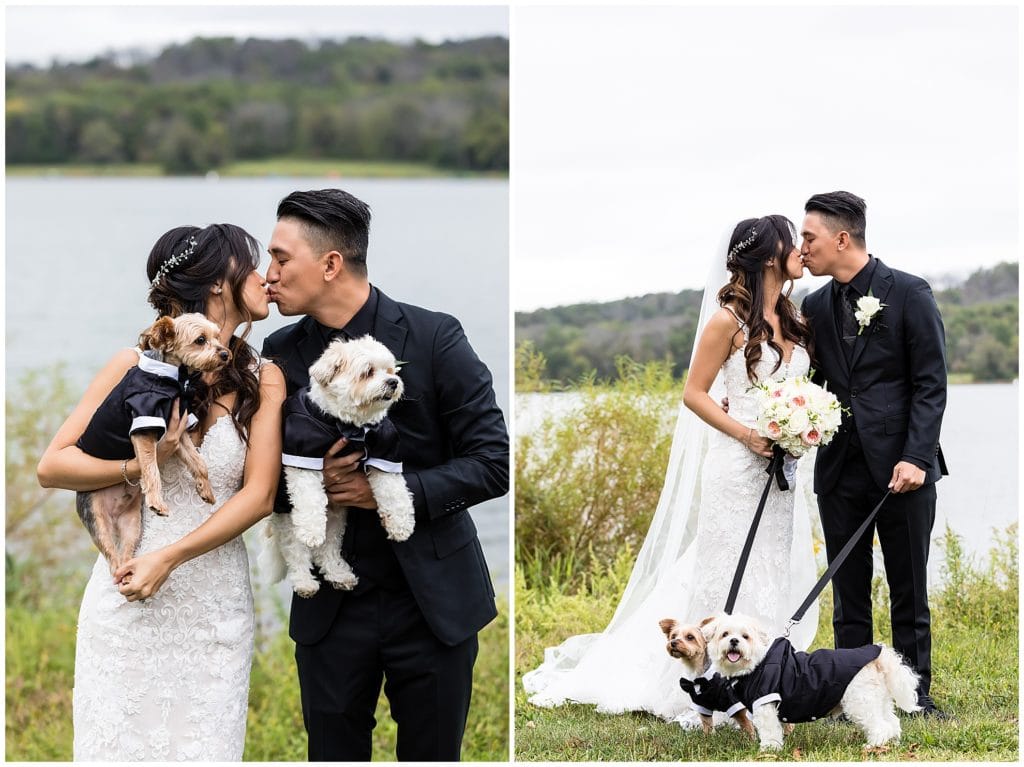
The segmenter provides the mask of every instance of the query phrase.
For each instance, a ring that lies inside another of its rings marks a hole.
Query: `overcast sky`
[[[6,6],[6,62],[13,63],[30,62],[44,67],[55,57],[67,62],[85,59],[109,49],[142,48],[155,51],[170,43],[182,43],[196,36],[217,36],[316,39],[366,35],[401,40],[420,38],[430,42],[488,35],[508,35],[508,9],[498,6],[392,6],[326,5],[296,6],[147,4],[141,7],[100,5],[42,6],[34,3],[30,6]]]
[[[702,286],[711,252],[725,228],[746,217],[782,212],[800,226],[805,200],[813,193],[846,189],[868,200],[868,249],[892,266],[925,275],[971,271],[975,265],[1018,259],[1018,12],[1016,8],[897,7],[707,8],[519,8],[513,19],[513,307],[519,310]]]

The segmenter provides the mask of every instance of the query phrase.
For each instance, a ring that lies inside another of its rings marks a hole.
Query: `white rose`
[[[802,410],[794,410],[790,416],[786,425],[786,432],[793,435],[801,435],[809,426],[809,420],[806,411]]]
[[[869,318],[879,311],[881,304],[880,300],[873,296],[862,296],[857,302],[857,308]]]

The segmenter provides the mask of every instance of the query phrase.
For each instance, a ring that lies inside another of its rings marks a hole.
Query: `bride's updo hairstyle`
[[[767,261],[774,259],[779,275],[785,280],[784,261],[794,247],[796,235],[794,225],[783,215],[770,215],[756,219],[746,219],[737,224],[730,238],[726,266],[730,273],[729,282],[719,290],[717,298],[720,305],[730,307],[747,326],[750,337],[744,352],[748,376],[752,383],[758,383],[754,369],[762,355],[761,342],[765,341],[779,354],[773,373],[780,367],[784,352],[774,337],[774,331],[764,317],[764,271]],[[811,353],[811,336],[806,326],[798,320],[796,306],[788,299],[793,287],[791,280],[789,286],[780,296],[776,307],[783,338],[803,346]]]
[[[147,277],[151,281],[148,300],[159,316],[173,316],[194,312],[206,314],[213,286],[222,282],[224,290],[229,292],[245,324],[241,336],[232,336],[228,345],[233,355],[229,365],[220,371],[211,386],[199,383],[194,408],[195,415],[202,420],[217,397],[232,392],[237,393],[231,412],[232,420],[240,437],[247,442],[247,432],[253,416],[259,406],[259,384],[255,373],[256,355],[245,340],[251,331],[252,316],[244,301],[243,290],[246,279],[259,266],[260,250],[258,242],[242,228],[228,224],[213,224],[203,228],[191,226],[176,227],[162,235],[153,246],[147,262]]]

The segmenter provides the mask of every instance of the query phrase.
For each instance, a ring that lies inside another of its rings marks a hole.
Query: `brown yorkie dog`
[[[142,534],[142,496],[147,507],[162,516],[169,512],[162,495],[162,482],[156,459],[158,442],[165,432],[176,402],[182,416],[194,392],[195,383],[202,373],[222,369],[230,360],[230,352],[219,340],[220,328],[201,314],[191,313],[172,318],[164,315],[140,335],[140,349],[161,351],[162,361],[143,354],[136,366],[129,370],[96,411],[77,444],[86,453],[100,458],[126,461],[134,456],[138,458],[141,474],[139,483],[131,483],[125,474],[125,483],[92,491],[77,493],[76,504],[81,519],[113,572],[132,557]],[[194,477],[196,490],[204,502],[215,503],[206,465],[191,438],[186,435],[178,442],[176,453]]]

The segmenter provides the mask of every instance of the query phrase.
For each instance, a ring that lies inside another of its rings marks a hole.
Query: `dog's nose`
[[[230,358],[230,353],[226,350],[222,350],[219,354],[220,359],[226,363]]]
[[[398,385],[398,380],[394,378],[390,378],[386,380],[385,384],[389,391],[393,392],[397,389]]]
[[[731,640],[730,638],[730,646],[733,647],[737,647],[740,641],[736,638],[732,638]]]

